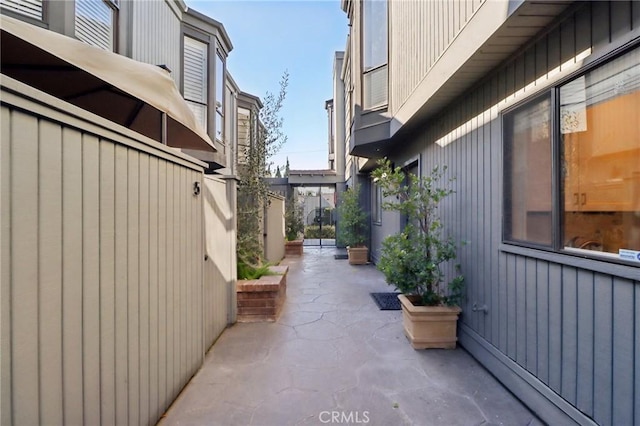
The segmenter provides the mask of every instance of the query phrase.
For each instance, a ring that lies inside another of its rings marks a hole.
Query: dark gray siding
[[[640,37],[640,3],[620,2],[586,3],[568,15],[564,21],[524,46],[520,54],[488,76],[482,83],[425,125],[410,144],[404,142],[390,158],[398,164],[420,154],[422,174],[436,165],[446,164],[455,180],[455,194],[445,201],[441,213],[448,230],[466,244],[459,249],[459,258],[467,282],[467,297],[462,306],[461,343],[549,424],[594,422],[605,425],[640,425],[640,268],[620,265],[501,244],[502,190],[502,167],[501,110],[551,87],[561,79],[578,71],[580,67]],[[398,229],[398,219],[385,215],[381,226],[373,228],[374,254],[382,237]],[[473,303],[488,306],[488,313],[472,312]]]

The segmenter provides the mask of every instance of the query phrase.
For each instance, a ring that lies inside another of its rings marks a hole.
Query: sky
[[[348,18],[341,9],[339,0],[293,0],[283,1],[261,0],[186,0],[187,6],[220,22],[224,25],[233,45],[227,61],[227,68],[242,91],[250,93],[263,98],[266,92],[278,93],[280,80],[285,70],[289,72],[289,84],[285,101],[281,114],[284,121],[283,130],[289,140],[272,159],[274,173],[278,164],[283,169],[288,156],[291,169],[328,169],[328,125],[325,101],[332,98],[333,59],[335,51],[343,51],[346,45],[346,37],[348,33]]]

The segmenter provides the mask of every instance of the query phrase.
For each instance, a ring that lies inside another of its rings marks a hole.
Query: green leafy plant
[[[299,239],[304,230],[303,215],[303,206],[297,201],[293,190],[285,201],[285,236],[287,241],[293,241]]]
[[[445,180],[446,167],[433,169],[430,175],[421,178],[411,173],[405,174],[400,167],[392,168],[388,159],[380,159],[378,163],[378,168],[371,174],[380,187],[385,200],[382,205],[383,209],[397,211],[406,217],[408,223],[400,233],[386,237],[382,244],[380,261],[377,266],[383,273],[388,283],[394,286],[404,294],[418,296],[423,304],[429,306],[458,304],[462,296],[464,278],[460,273],[460,264],[455,265],[456,275],[445,285],[445,275],[442,270],[443,264],[456,259],[457,244],[452,237],[443,235],[443,226],[437,214],[438,205],[446,197],[455,192],[446,185],[453,179]]]
[[[351,247],[361,247],[365,245],[367,239],[368,223],[368,215],[361,207],[359,202],[360,194],[360,185],[356,185],[341,194],[341,201],[338,207],[339,221],[339,237],[342,244]]]
[[[258,279],[265,275],[274,275],[269,269],[271,265],[267,263],[259,266],[255,266],[249,265],[243,262],[238,262],[237,267],[237,278],[243,280],[251,280]]]
[[[322,225],[321,229],[319,225],[309,225],[304,228],[304,234],[305,238],[311,238],[315,239],[320,238],[327,239],[331,239],[335,238],[335,226],[331,225]]]

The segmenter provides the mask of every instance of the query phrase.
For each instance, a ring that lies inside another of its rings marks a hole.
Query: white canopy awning
[[[120,55],[91,46],[72,38],[5,16],[1,16],[1,73],[13,78],[158,141],[177,148],[215,151],[214,145],[205,131],[198,123],[168,73],[158,66],[142,63]]]

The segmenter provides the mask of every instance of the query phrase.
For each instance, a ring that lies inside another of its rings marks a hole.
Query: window
[[[250,129],[251,121],[251,111],[245,108],[239,107],[237,109],[237,160],[239,164],[246,164],[249,152],[251,133]]]
[[[43,0],[0,0],[0,6],[4,9],[38,20],[43,20]]]
[[[388,102],[387,51],[387,0],[367,0],[362,3],[363,13],[363,43],[362,47],[363,57],[363,102],[364,110],[382,106]]]
[[[563,198],[561,204],[563,215],[563,243],[565,247],[607,252],[619,254],[620,250],[640,251],[640,48],[635,50],[588,73],[559,88],[562,168],[561,182]]]
[[[117,6],[117,2],[108,0],[76,0],[75,5],[75,34],[78,39],[88,44],[110,51],[115,51],[115,27]]]
[[[207,124],[208,70],[208,45],[189,37],[184,36],[184,62],[183,91],[184,97],[203,129],[207,130]]]
[[[380,224],[382,217],[382,200],[381,187],[376,183],[372,181],[372,210],[371,208],[372,214],[372,219],[373,223]]]
[[[505,170],[504,237],[508,241],[547,246],[554,249],[583,254],[592,253],[622,259],[640,261],[640,119],[640,49],[636,49],[590,71],[557,88],[558,108],[552,107],[549,96],[529,102],[504,116]],[[558,174],[552,174],[553,158],[557,158]],[[549,130],[552,116],[556,124],[552,134]],[[559,135],[557,144],[552,143],[551,134]],[[551,193],[558,193],[555,204]]]
[[[223,97],[224,91],[224,63],[219,51],[216,55],[215,73],[216,83],[216,92],[215,96],[216,100],[216,139],[222,142],[224,134],[224,101]]]
[[[552,245],[552,221],[551,208],[552,200],[551,175],[551,104],[549,95],[543,98],[535,100],[504,116],[504,126],[505,198],[505,238],[510,241],[523,241],[548,246]]]

